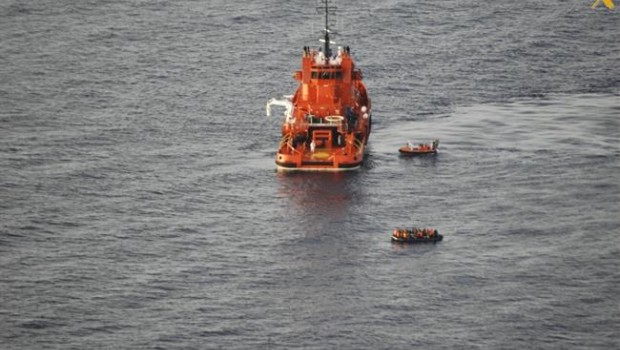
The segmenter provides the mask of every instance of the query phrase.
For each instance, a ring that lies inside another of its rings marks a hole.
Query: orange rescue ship
[[[362,72],[356,68],[348,47],[338,47],[334,53],[331,48],[330,33],[328,17],[332,10],[327,0],[323,0],[325,12],[325,25],[324,46],[317,50],[307,47],[303,48],[301,69],[292,75],[299,83],[299,87],[293,96],[285,96],[281,99],[271,99],[267,104],[267,115],[271,116],[271,107],[275,105],[285,107],[282,135],[276,156],[277,169],[281,171],[342,171],[360,168],[364,158],[364,153],[371,129],[371,103],[362,80]]]

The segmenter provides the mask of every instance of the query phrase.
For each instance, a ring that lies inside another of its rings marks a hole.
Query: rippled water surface
[[[0,342],[2,349],[78,349],[101,348],[144,349],[330,349],[611,349],[620,348],[620,121],[619,10],[591,9],[591,1],[338,1],[337,43],[351,46],[373,101],[373,130],[364,167],[356,172],[337,174],[277,174],[274,161],[281,121],[264,117],[265,101],[296,89],[291,72],[299,68],[301,47],[315,44],[322,24],[312,2],[189,0],[169,1],[4,1],[0,3]],[[403,246],[390,244],[389,235],[394,226],[414,225],[436,226],[446,239],[437,245]],[[412,159],[398,158],[397,149],[407,141],[428,142],[441,139],[438,156]]]

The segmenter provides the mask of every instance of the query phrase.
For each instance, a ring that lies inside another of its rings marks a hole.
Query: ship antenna
[[[329,47],[329,40],[330,42],[329,35],[329,26],[328,17],[329,13],[328,0],[324,0],[325,2],[325,41],[324,46],[325,44],[324,51],[326,56],[329,57],[331,56],[330,48]]]

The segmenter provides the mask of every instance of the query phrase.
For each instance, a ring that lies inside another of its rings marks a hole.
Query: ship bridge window
[[[312,71],[311,74],[311,79],[321,79],[326,80],[330,79],[341,80],[342,78],[342,71],[326,71],[322,72],[316,71]]]

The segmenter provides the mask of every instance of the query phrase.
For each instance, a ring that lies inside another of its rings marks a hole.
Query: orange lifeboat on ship
[[[322,0],[325,7],[326,26],[324,40],[324,47],[316,50],[308,47],[303,48],[301,69],[292,75],[300,84],[294,95],[286,96],[281,99],[271,99],[267,104],[267,115],[270,116],[272,106],[285,107],[282,135],[276,156],[277,169],[281,171],[341,171],[359,168],[363,162],[365,149],[371,130],[371,103],[362,80],[362,72],[356,68],[348,47],[338,47],[335,53],[330,47],[330,34],[328,16],[333,8],[328,6],[328,0]]]

